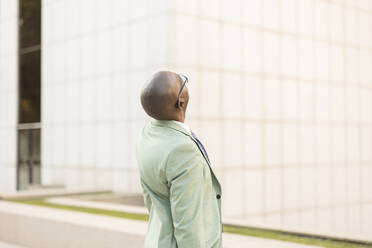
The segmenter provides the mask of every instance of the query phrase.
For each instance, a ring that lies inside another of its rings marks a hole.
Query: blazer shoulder
[[[171,153],[187,150],[192,150],[196,148],[195,144],[191,137],[190,136],[176,130],[171,130],[169,134],[170,134],[168,141],[171,145],[172,149],[170,150],[170,154]]]
[[[166,163],[166,171],[171,174],[175,173],[175,172],[180,170],[184,170],[191,166],[198,164],[202,161],[202,157],[197,147],[190,137],[185,137],[181,139],[181,138],[176,139],[172,146],[173,147],[169,150],[168,157]]]

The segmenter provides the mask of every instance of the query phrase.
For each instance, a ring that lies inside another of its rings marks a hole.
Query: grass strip
[[[325,238],[304,234],[294,234],[283,231],[271,230],[253,227],[239,226],[224,224],[223,227],[223,232],[228,233],[251,236],[260,238],[277,240],[309,245],[313,245],[328,248],[372,248],[372,244],[368,243],[353,241],[333,239],[334,238]],[[95,214],[115,217],[135,220],[144,221],[148,221],[149,217],[147,214],[141,214],[118,211],[108,210],[93,208],[81,207],[59,204],[50,203],[44,200],[46,198],[41,198],[37,199],[20,199],[8,200],[8,201],[39,206],[49,207],[54,208],[73,211]]]

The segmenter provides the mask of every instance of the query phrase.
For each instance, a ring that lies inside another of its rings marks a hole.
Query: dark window
[[[20,0],[20,34],[21,32],[20,41],[20,48],[26,48],[40,45],[41,41],[41,0]]]
[[[40,122],[40,108],[41,110],[40,101],[40,50],[39,50],[28,53],[22,54],[20,58],[20,119],[20,123]]]
[[[39,122],[41,121],[40,114],[41,107],[40,103],[41,73],[41,48],[40,44],[41,40],[41,0],[20,0],[20,24],[19,35],[20,39],[19,76],[19,123],[26,123]]]

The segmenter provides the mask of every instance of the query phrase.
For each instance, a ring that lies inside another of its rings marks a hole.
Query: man
[[[141,103],[146,113],[153,118],[143,129],[137,144],[137,159],[140,172],[145,204],[150,214],[149,225],[145,241],[145,248],[222,248],[221,197],[221,187],[210,166],[210,162],[206,151],[201,143],[187,125],[184,124],[185,115],[189,99],[189,94],[186,86],[187,78],[172,72],[162,71],[155,74],[142,90],[141,95]]]

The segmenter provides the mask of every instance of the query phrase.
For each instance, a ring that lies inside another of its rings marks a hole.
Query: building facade
[[[222,184],[223,215],[226,220],[236,223],[331,234],[338,234],[365,239],[372,236],[372,54],[372,0],[265,0],[261,1],[227,0],[176,0],[45,0],[40,4],[41,28],[39,45],[22,46],[22,36],[27,37],[27,26],[19,28],[28,7],[22,12],[22,1],[0,0],[0,192],[7,192],[29,188],[36,184],[49,185],[63,185],[68,188],[102,188],[135,193],[141,192],[135,156],[135,141],[142,127],[149,119],[142,110],[139,100],[140,89],[151,74],[159,70],[170,70],[181,72],[189,77],[190,102],[186,122],[200,137],[210,154],[213,167]],[[39,88],[40,101],[27,98],[27,86],[33,82],[28,76],[26,53],[40,52],[40,80],[32,88]],[[27,119],[27,115],[33,108],[40,109],[40,119]]]

